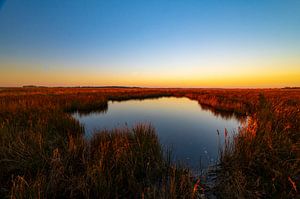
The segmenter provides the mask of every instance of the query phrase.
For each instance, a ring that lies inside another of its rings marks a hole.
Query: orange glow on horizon
[[[187,77],[182,78],[174,76],[157,77],[149,76],[128,77],[121,75],[112,75],[90,74],[89,73],[83,74],[70,74],[40,73],[29,73],[31,72],[23,73],[16,72],[2,73],[0,83],[1,86],[15,86],[32,85],[55,86],[108,86],[112,85],[125,86],[166,87],[272,87],[295,86],[300,86],[300,73],[298,70],[298,72],[265,74],[247,74],[227,76],[215,76],[217,77],[203,75]],[[15,77],[13,81],[11,77]]]
[[[177,67],[172,70],[164,68],[160,70],[158,69],[152,71],[140,72],[108,71],[99,71],[95,69],[92,70],[87,67],[76,67],[71,70],[63,67],[58,67],[55,69],[44,69],[40,67],[29,65],[22,65],[27,69],[22,70],[17,64],[5,64],[0,64],[1,69],[0,78],[0,87],[11,86],[36,85],[41,86],[130,86],[153,87],[241,87],[273,87],[300,86],[300,65],[295,62],[287,66],[280,64],[276,66],[252,67],[243,67],[231,66],[221,67],[213,66],[204,68],[190,67]]]

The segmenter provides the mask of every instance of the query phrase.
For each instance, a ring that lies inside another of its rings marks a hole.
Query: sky
[[[300,86],[300,0],[160,0],[42,0],[0,0],[0,86],[15,86],[32,85],[55,86],[135,86],[158,87],[269,87]]]

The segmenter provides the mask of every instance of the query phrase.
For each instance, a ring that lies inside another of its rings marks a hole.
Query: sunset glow
[[[0,0],[0,87],[11,86],[36,85],[49,86],[107,86],[111,85],[126,86],[169,87],[273,87],[300,86],[300,1],[250,1],[246,2],[238,1],[146,1],[72,1],[42,1],[34,0],[26,1],[16,0],[6,1]]]

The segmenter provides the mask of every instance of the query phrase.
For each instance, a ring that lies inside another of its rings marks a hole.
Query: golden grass
[[[108,104],[108,100],[120,100],[154,98],[166,96],[185,97],[198,101],[201,106],[218,114],[222,111],[226,112],[225,116],[232,114],[252,117],[248,124],[234,139],[232,143],[227,142],[227,147],[223,150],[220,162],[221,168],[218,172],[217,194],[223,198],[260,197],[281,197],[291,198],[299,196],[300,141],[299,143],[300,121],[299,117],[300,93],[298,89],[163,89],[129,88],[3,88],[0,92],[0,197],[23,198],[50,198],[54,197],[75,198],[88,198],[92,197],[113,198],[119,197],[140,198],[191,198],[197,195],[193,190],[198,185],[187,168],[179,167],[170,162],[158,142],[153,128],[148,126],[138,126],[133,129],[122,129],[96,134],[89,142],[83,138],[84,130],[77,121],[70,116],[70,112],[78,111],[82,113],[87,113],[93,111],[106,111]]]

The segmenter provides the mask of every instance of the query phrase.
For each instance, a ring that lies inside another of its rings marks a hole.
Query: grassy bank
[[[118,197],[135,198],[191,198],[195,197],[194,188],[199,185],[191,178],[191,174],[187,168],[178,167],[169,161],[168,157],[159,144],[153,128],[148,126],[138,126],[133,129],[121,129],[110,132],[101,132],[88,141],[83,138],[84,131],[80,124],[70,116],[71,112],[78,111],[82,113],[88,113],[94,111],[105,111],[108,107],[108,100],[118,101],[136,99],[156,98],[166,96],[185,97],[198,101],[202,108],[214,111],[215,115],[223,111],[225,115],[240,115],[249,117],[248,126],[241,129],[239,134],[234,138],[234,142],[227,144],[221,156],[217,190],[219,196],[225,198],[237,198],[282,197],[291,198],[299,196],[299,173],[300,145],[299,141],[300,123],[300,91],[296,89],[166,89],[129,88],[3,88],[0,93],[0,198],[52,198],[56,197],[73,198],[87,198],[91,197],[114,198]]]
[[[179,167],[171,163],[166,151],[162,150],[153,128],[145,125],[139,125],[132,129],[117,129],[112,132],[100,132],[88,141],[83,138],[84,131],[80,124],[70,116],[69,112],[76,111],[84,112],[95,111],[102,111],[106,109],[108,99],[114,100],[152,98],[164,95],[158,91],[140,92],[121,90],[100,90],[96,94],[91,91],[81,92],[56,89],[35,90],[17,89],[15,90],[6,90],[5,94],[1,93],[0,110],[0,172],[0,198],[7,198],[134,198],[170,198],[181,197],[190,198],[195,196],[193,189],[194,183],[189,169]]]
[[[19,148],[12,146],[6,149],[6,158],[0,158],[7,164],[0,171],[7,173],[7,185],[6,183],[7,190],[2,190],[2,196],[8,196],[12,198],[145,198],[175,198],[178,196],[185,198],[193,198],[193,182],[189,170],[172,165],[164,155],[153,128],[149,126],[140,125],[130,129],[119,129],[112,132],[99,132],[89,141],[84,140],[81,136],[76,136],[68,135],[66,140],[61,140],[62,146],[49,150],[44,146],[35,146],[39,143],[17,143]]]
[[[223,151],[221,156],[220,163],[221,168],[218,174],[217,192],[220,198],[296,198],[300,197],[299,193],[300,167],[300,109],[299,102],[295,99],[290,99],[287,101],[271,101],[261,94],[259,98],[259,105],[256,112],[249,118],[248,125],[240,130],[239,134],[235,135],[233,143],[228,142]]]

